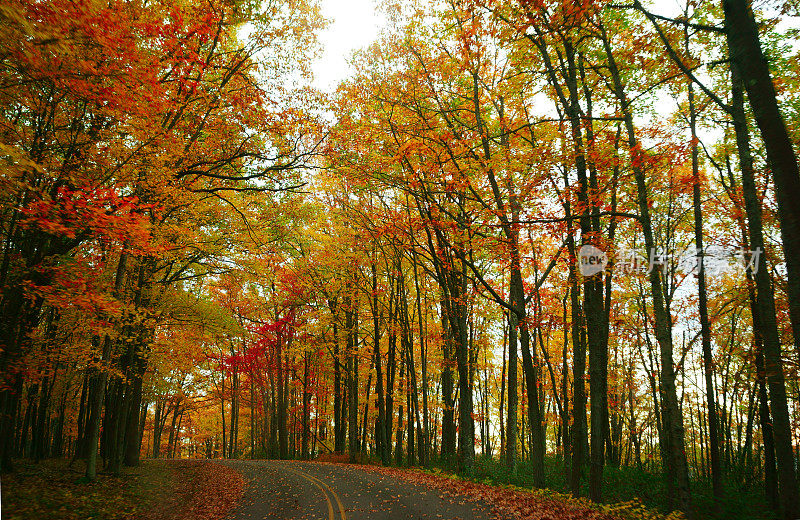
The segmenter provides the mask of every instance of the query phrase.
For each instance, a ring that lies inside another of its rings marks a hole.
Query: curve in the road
[[[490,520],[489,508],[464,499],[441,494],[436,490],[379,473],[345,465],[308,462],[263,460],[265,461],[228,461],[224,463],[238,469],[245,477],[247,485],[243,498],[227,520],[284,520],[288,519],[367,520],[438,520],[442,519],[465,520]]]
[[[316,478],[306,474],[297,469],[291,468],[289,470],[298,474],[319,488],[324,495],[328,506],[329,520],[336,520],[333,505],[328,495],[328,492],[334,498],[338,506],[341,520],[347,520],[346,512],[338,495],[326,484],[322,481]]]

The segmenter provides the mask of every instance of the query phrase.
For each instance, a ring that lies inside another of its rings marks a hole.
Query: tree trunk
[[[474,443],[473,401],[467,321],[467,288],[466,265],[463,261],[465,252],[461,250],[456,254],[461,260],[461,267],[457,274],[451,273],[451,297],[449,302],[451,325],[451,332],[455,341],[457,366],[458,370],[460,391],[458,396],[459,404],[458,435],[458,459],[459,471],[467,475],[471,475],[473,469],[475,456]]]
[[[310,427],[310,407],[311,395],[309,375],[309,355],[306,351],[303,356],[304,366],[303,373],[302,418],[301,422],[302,426],[301,441],[301,458],[307,461],[310,457],[309,447]]]
[[[719,431],[713,373],[713,360],[711,348],[711,332],[708,313],[708,302],[704,261],[703,219],[701,201],[701,187],[696,126],[697,115],[695,110],[693,85],[690,80],[688,87],[689,117],[692,140],[692,153],[693,205],[695,236],[695,241],[697,252],[698,308],[701,328],[701,336],[709,427],[709,448],[712,485],[715,502],[715,511],[719,513],[723,497],[722,478],[722,470],[719,449]],[[688,51],[688,31],[685,38]]]
[[[664,461],[669,492],[674,494],[677,508],[691,515],[691,496],[685,448],[683,420],[677,395],[671,328],[671,319],[665,303],[660,269],[652,265],[648,276],[652,292],[655,333],[660,349],[661,373],[661,383],[660,390],[662,410],[662,420],[665,437],[666,456]],[[649,256],[653,257],[656,250],[650,213],[650,202],[643,165],[647,160],[636,137],[630,107],[608,39],[603,30],[603,41],[613,82],[614,91],[622,112],[637,190],[637,201],[639,209],[639,220],[644,237],[645,246]]]
[[[515,470],[516,462],[517,440],[517,416],[518,396],[517,392],[518,386],[517,368],[518,364],[517,358],[519,323],[517,312],[508,312],[508,364],[507,375],[508,395],[505,434],[505,464],[512,472]]]
[[[769,390],[770,408],[775,455],[778,467],[778,481],[784,518],[791,520],[800,516],[797,485],[792,448],[792,443],[784,376],[781,358],[781,345],[778,331],[773,288],[766,259],[762,225],[762,211],[760,199],[757,192],[749,141],[749,134],[743,104],[742,78],[738,76],[738,67],[732,66],[732,109],[742,180],[742,190],[748,222],[750,250],[754,252],[752,260],[754,264],[752,272],[756,287],[756,300],[759,330],[764,353],[766,384]]]
[[[753,13],[746,0],[723,0],[727,41],[733,68],[737,69],[748,95],[750,105],[764,143],[768,162],[773,176],[780,220],[781,236],[788,277],[787,287],[789,311],[796,348],[800,353],[800,207],[797,203],[800,198],[800,171],[791,138],[779,109],[776,93],[767,62],[761,47],[758,29]],[[784,514],[795,518],[800,516],[800,500],[794,470],[789,471],[788,461],[780,461],[786,454],[786,446],[777,446],[785,443],[776,439],[781,478]],[[777,417],[778,424],[784,419]]]
[[[374,258],[371,266],[372,272],[372,298],[373,332],[373,355],[376,374],[376,385],[378,416],[377,420],[376,437],[375,441],[377,450],[384,466],[389,466],[391,459],[388,441],[386,437],[386,431],[385,423],[387,420],[385,410],[385,404],[384,385],[380,347],[380,317],[378,307],[378,286],[376,261]],[[373,251],[375,257],[377,253]]]
[[[277,375],[276,388],[277,386],[277,418],[276,418],[278,434],[278,455],[279,459],[284,460],[288,459],[289,441],[288,436],[287,423],[288,419],[287,414],[287,403],[288,399],[285,382],[288,377],[285,368],[282,333],[281,335],[279,331],[276,343]]]
[[[337,300],[329,300],[329,307],[331,311],[333,324],[333,339],[334,391],[334,452],[343,453],[345,448],[344,425],[344,421],[342,407],[343,398],[342,394],[341,373],[341,364],[339,348],[338,313]]]
[[[443,404],[442,421],[441,457],[446,464],[450,463],[454,460],[456,452],[456,432],[454,402],[453,394],[454,386],[452,371],[452,362],[453,342],[445,305],[443,301],[441,305],[442,321],[442,329],[443,367],[441,375],[441,384]]]
[[[347,361],[349,425],[348,437],[349,443],[349,456],[351,462],[356,462],[360,447],[358,426],[359,398],[358,375],[358,360],[357,353],[358,333],[357,302],[348,295],[345,310],[345,315],[347,339]]]

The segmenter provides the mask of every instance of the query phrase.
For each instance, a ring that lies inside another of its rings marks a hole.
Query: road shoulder
[[[224,518],[243,493],[243,479],[237,471],[206,460],[144,460],[139,467],[123,469],[121,475],[115,476],[101,472],[95,482],[87,483],[83,477],[83,466],[79,461],[70,467],[67,460],[53,459],[34,464],[24,461],[19,461],[15,472],[0,476],[2,491],[2,519],[7,520],[47,519],[52,520],[74,520],[90,518],[97,520],[217,520]]]

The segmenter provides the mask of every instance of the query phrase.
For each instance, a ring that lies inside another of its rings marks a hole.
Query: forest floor
[[[604,479],[611,504],[595,504],[552,489],[532,490],[525,478],[528,472],[523,466],[511,477],[505,476],[492,464],[478,464],[472,479],[463,478],[439,469],[401,468],[362,464],[348,464],[332,458],[323,462],[267,461],[145,460],[138,468],[125,468],[120,476],[101,473],[93,484],[85,481],[82,464],[77,463],[71,468],[66,460],[50,460],[35,464],[19,460],[15,472],[0,477],[1,492],[0,517],[5,520],[51,519],[56,520],[246,520],[316,518],[351,520],[373,519],[390,520],[422,519],[591,520],[681,520],[681,514],[658,512],[659,494],[654,483],[638,484],[635,476]],[[725,500],[724,514],[712,515],[698,500],[697,518],[757,519],[767,517],[760,502],[749,499],[746,495],[738,499]],[[617,480],[627,480],[623,490]],[[728,514],[738,506],[740,512]]]
[[[0,476],[2,499],[0,506],[3,520],[82,520],[219,520],[225,517],[243,493],[244,483],[240,474],[231,468],[210,462],[197,460],[146,460],[137,468],[125,468],[120,476],[100,473],[96,481],[88,484],[83,476],[84,467],[81,462],[69,467],[68,460],[55,459],[34,464],[19,460],[14,472]]]
[[[513,520],[683,520],[684,516],[676,512],[665,515],[645,506],[638,500],[633,500],[611,504],[596,504],[582,498],[576,499],[571,496],[548,489],[535,489],[464,478],[440,470],[404,469],[367,465],[358,467],[365,471],[377,472],[414,485],[437,490],[452,497],[487,505],[496,519]]]
[[[497,459],[477,457],[471,482],[522,490],[570,503],[583,503],[589,507],[612,512],[616,517],[633,518],[664,518],[669,516],[671,501],[663,476],[658,469],[650,470],[646,468],[605,466],[603,476],[603,505],[593,504],[584,499],[578,500],[572,498],[565,477],[563,463],[559,458],[550,456],[545,459],[545,490],[534,490],[533,469],[530,461],[519,460],[515,473],[510,472],[503,462]],[[767,505],[762,486],[744,479],[732,470],[723,481],[723,501],[716,504],[709,479],[695,474],[691,482],[693,517],[697,520],[768,520],[774,517]],[[581,491],[582,496],[588,495],[588,483],[584,480]],[[434,468],[431,472],[447,475],[447,472]]]

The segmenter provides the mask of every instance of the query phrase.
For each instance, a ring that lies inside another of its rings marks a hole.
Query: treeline
[[[786,124],[778,100],[792,98],[787,85],[777,92],[770,74],[792,75],[776,54],[768,65],[753,13],[747,3],[688,5],[673,18],[655,14],[639,3],[623,6],[600,3],[443,3],[428,13],[399,11],[397,28],[356,59],[362,72],[340,88],[339,119],[331,140],[329,161],[341,180],[338,202],[349,228],[360,230],[362,265],[386,265],[387,280],[366,285],[368,294],[396,295],[392,273],[424,273],[433,285],[441,322],[441,403],[443,419],[441,455],[454,457],[460,470],[469,474],[475,458],[476,414],[486,411],[473,401],[481,394],[478,336],[495,337],[500,324],[507,328],[508,359],[500,394],[501,409],[485,415],[501,418],[504,460],[513,469],[519,449],[531,460],[534,484],[543,486],[545,453],[559,448],[571,491],[579,496],[585,476],[591,500],[603,500],[603,467],[620,464],[623,451],[629,463],[642,464],[642,433],[657,450],[673,507],[692,512],[691,475],[699,472],[711,479],[716,500],[723,500],[726,474],[744,482],[762,478],[769,506],[786,519],[798,515],[796,342],[796,209],[786,195],[796,196],[799,177],[791,133],[796,115],[789,108]],[[377,300],[369,303],[376,375],[381,372],[380,326],[393,330],[390,299],[380,311]],[[716,245],[741,251],[741,270],[710,271]],[[491,304],[506,317],[480,331],[476,308]],[[608,264],[595,273],[584,271],[585,251],[607,252]],[[384,437],[377,431],[375,444],[385,463]],[[520,404],[517,348],[525,386]],[[520,414],[527,420],[526,437],[518,433]],[[683,269],[680,257],[688,253],[694,269]],[[405,251],[404,265],[387,248]],[[781,35],[770,32],[767,38],[779,48]],[[641,416],[644,395],[650,415]],[[379,406],[377,424],[386,421]]]
[[[180,403],[160,403],[143,381],[171,360],[157,344],[174,323],[198,318],[204,307],[191,290],[194,280],[228,271],[228,256],[250,243],[240,205],[251,213],[267,206],[293,185],[314,150],[316,123],[298,107],[309,104],[308,94],[265,82],[263,73],[291,73],[307,64],[302,49],[313,53],[315,33],[322,23],[315,5],[298,2],[263,5],[243,3],[110,2],[105,4],[65,1],[30,2],[11,0],[2,4],[0,44],[0,143],[3,163],[0,192],[2,251],[0,266],[0,469],[10,471],[16,458],[40,459],[65,455],[86,461],[86,478],[96,478],[99,454],[107,471],[118,474],[122,465],[137,465],[148,410],[154,407],[159,432],[171,416],[168,453],[176,453]],[[280,65],[258,57],[282,55]],[[246,25],[248,39],[239,37]],[[236,209],[241,218],[227,214]]]
[[[794,207],[786,197],[798,179],[792,134],[796,115],[788,105],[782,116],[779,101],[794,96],[785,33],[759,32],[751,9],[742,3],[690,5],[672,19],[640,5],[476,3],[444,2],[422,11],[397,6],[389,32],[354,59],[360,72],[341,86],[333,106],[338,116],[327,145],[325,171],[312,179],[309,224],[288,241],[288,259],[280,265],[308,287],[300,305],[308,322],[297,328],[311,335],[272,365],[299,386],[296,395],[276,395],[275,407],[299,411],[292,417],[267,406],[256,415],[269,423],[286,421],[304,435],[333,440],[333,451],[376,456],[383,464],[448,462],[464,473],[472,473],[477,454],[500,456],[512,471],[523,458],[536,486],[547,485],[545,461],[555,453],[572,494],[603,500],[604,468],[629,464],[662,473],[673,507],[691,513],[694,484],[707,478],[719,505],[733,486],[763,486],[765,501],[778,517],[797,515],[797,384],[795,327]],[[311,370],[333,395],[306,399],[304,351],[331,357]],[[581,264],[589,245],[608,257],[603,269],[587,275]],[[289,438],[267,434],[277,440],[279,457],[290,453]],[[769,41],[772,61],[767,65],[759,38]]]
[[[17,140],[6,147],[15,181],[4,184],[3,372],[3,468],[15,457],[71,456],[91,460],[99,452],[112,472],[139,457],[311,458],[323,454],[401,465],[446,466],[468,475],[495,458],[511,473],[526,471],[535,487],[557,486],[599,502],[609,495],[604,474],[623,466],[662,476],[669,507],[693,514],[702,488],[709,484],[718,515],[734,493],[762,495],[770,517],[800,517],[797,472],[800,418],[798,372],[800,312],[798,190],[793,32],[782,28],[783,13],[754,12],[744,1],[688,3],[681,13],[652,12],[648,6],[585,2],[440,2],[388,5],[391,23],[378,42],[354,56],[356,75],[342,84],[324,107],[335,116],[322,143],[311,140],[318,128],[289,98],[283,112],[270,111],[287,93],[256,86],[255,56],[281,56],[318,23],[314,8],[255,16],[248,6],[185,7],[182,17],[169,12],[135,34],[154,35],[156,44],[137,43],[143,70],[161,72],[146,84],[121,80],[119,99],[80,75],[15,83],[24,70],[57,71],[53,62],[4,68],[5,124]],[[25,57],[54,43],[31,12],[2,30],[29,33]],[[241,42],[234,37],[238,24],[255,17],[267,26]],[[91,23],[75,14],[72,23],[92,40]],[[91,85],[98,89],[90,99],[75,96]],[[119,51],[125,40],[100,40]],[[24,105],[30,84],[41,90]]]

